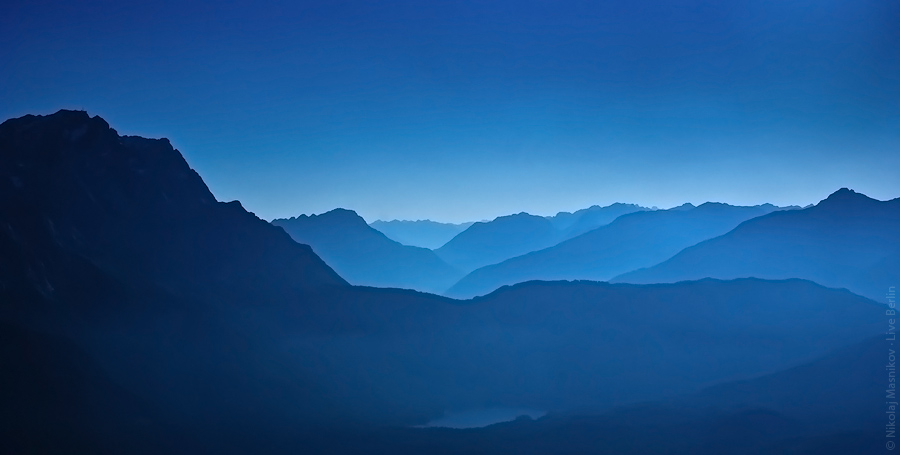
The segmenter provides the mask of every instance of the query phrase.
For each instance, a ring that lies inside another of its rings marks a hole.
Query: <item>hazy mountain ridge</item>
[[[554,216],[548,218],[561,233],[561,238],[565,240],[579,235],[610,223],[620,216],[640,211],[656,210],[634,204],[620,203],[615,203],[608,206],[600,206],[596,205],[583,209],[577,211],[573,213],[561,212]]]
[[[461,277],[462,273],[445,263],[432,250],[400,244],[370,226],[352,210],[336,209],[320,215],[302,215],[288,219],[273,219],[272,224],[281,227],[297,242],[310,245],[321,258],[352,284],[370,286],[404,288],[430,292],[441,292]]]
[[[476,270],[468,274],[445,293],[450,297],[468,297],[485,294],[501,286],[532,280],[570,280],[575,279],[608,280],[621,273],[658,263],[676,254],[682,249],[730,230],[745,220],[766,214],[777,208],[770,205],[743,207],[717,203],[706,203],[696,207],[688,203],[668,210],[643,211],[622,215],[609,224],[545,249],[536,251]]]
[[[686,249],[668,260],[652,267],[620,275],[616,280],[639,283],[681,281],[700,277],[733,278],[750,276],[774,279],[792,277],[809,279],[830,287],[842,287],[881,301],[888,287],[900,282],[900,266],[896,260],[900,252],[900,198],[887,201],[878,201],[845,188],[837,191],[816,205],[802,210],[775,213],[745,222],[729,232]]]
[[[634,204],[616,203],[605,207],[595,206],[573,212],[560,212],[553,216],[541,217],[523,212],[516,214],[497,217],[493,220],[474,223],[435,251],[447,262],[466,272],[488,265],[498,263],[510,258],[548,247],[584,232],[609,223],[622,215],[649,209]]]
[[[446,262],[466,272],[516,256],[552,245],[561,239],[561,235],[546,218],[523,213],[499,217],[489,222],[477,222],[435,251]]]
[[[377,220],[369,224],[369,225],[380,232],[384,233],[387,237],[404,245],[415,246],[434,250],[441,247],[458,234],[471,226],[474,222],[457,223],[442,223],[429,220],[393,220],[389,221]]]

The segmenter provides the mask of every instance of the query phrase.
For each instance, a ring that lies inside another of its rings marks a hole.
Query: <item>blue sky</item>
[[[900,194],[900,1],[680,1],[518,1],[290,2],[95,1],[73,2],[12,0],[0,5],[0,114],[3,118],[72,108],[103,116],[121,133],[170,138],[221,200],[238,200],[266,220],[345,207],[372,219],[478,220],[521,211],[544,214],[619,201],[666,207],[688,202],[811,204],[846,186],[884,200]]]

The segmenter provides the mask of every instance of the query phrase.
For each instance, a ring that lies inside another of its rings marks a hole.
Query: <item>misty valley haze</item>
[[[6,120],[0,127],[0,259],[3,439],[14,452],[93,453],[453,453],[660,452],[722,453],[731,438],[741,437],[743,446],[728,453],[868,453],[882,445],[885,303],[876,293],[900,279],[896,266],[900,199],[881,202],[843,188],[812,207],[738,206],[715,203],[661,210],[620,203],[546,218],[521,213],[469,225],[434,250],[393,241],[348,209],[266,222],[246,211],[239,202],[218,202],[169,141],[119,135],[105,120],[78,110]],[[476,277],[484,281],[471,301],[448,298]],[[505,422],[467,430],[440,428],[498,422]],[[490,264],[467,275],[476,264]]]

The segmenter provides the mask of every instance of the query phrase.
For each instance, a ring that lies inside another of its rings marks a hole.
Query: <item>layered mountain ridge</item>
[[[62,111],[49,116],[28,116],[0,123],[0,365],[0,436],[13,451],[64,453],[242,453],[336,452],[320,435],[421,424],[449,410],[495,405],[565,412],[588,406],[598,409],[688,395],[709,385],[773,374],[814,360],[844,346],[870,339],[884,330],[884,308],[866,298],[803,280],[713,279],[651,285],[587,282],[528,282],[505,287],[479,299],[460,301],[418,292],[349,285],[309,247],[295,242],[284,230],[257,218],[235,202],[219,203],[170,142],[119,136],[105,121],[82,112]],[[359,224],[353,213],[338,211],[337,222]],[[581,428],[564,422],[563,431]]]
[[[690,247],[662,263],[618,276],[615,280],[636,283],[670,282],[708,277],[727,279],[742,277],[754,277],[776,279],[792,277],[805,278],[830,287],[845,288],[882,302],[886,291],[900,280],[900,268],[896,260],[900,253],[900,236],[896,227],[900,224],[900,199],[879,201],[843,187],[816,205],[802,210],[779,212],[746,221],[732,231]]]
[[[281,227],[297,242],[310,245],[319,256],[349,282],[358,285],[404,288],[436,293],[442,292],[462,276],[461,272],[445,263],[432,250],[400,244],[370,226],[352,210],[336,209],[320,215],[301,215],[293,218],[272,220],[272,224]]]

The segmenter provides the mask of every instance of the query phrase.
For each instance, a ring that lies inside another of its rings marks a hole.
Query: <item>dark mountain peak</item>
[[[681,205],[670,209],[668,210],[676,211],[680,211],[691,210],[695,208],[697,208],[691,203],[685,203]]]
[[[837,197],[844,196],[850,196],[858,194],[860,194],[848,188],[844,187],[841,188],[830,195],[829,198],[839,196]]]
[[[520,229],[531,230],[537,227],[543,228],[552,229],[552,223],[544,217],[530,214],[526,212],[521,212],[514,214],[500,216],[491,221],[476,222],[466,230],[461,233],[460,236],[468,236],[480,233],[496,232],[505,229]]]
[[[339,220],[343,222],[359,222],[367,225],[364,219],[353,210],[341,208],[336,208],[332,210],[319,215],[318,216],[324,219]]]
[[[706,202],[696,207],[697,208],[711,209],[716,208],[730,207],[730,205],[725,203],[717,202]]]
[[[55,113],[46,116],[38,115],[30,115],[6,120],[0,127],[1,128],[28,129],[34,127],[45,127],[49,125],[59,138],[73,142],[82,139],[88,132],[99,133],[115,132],[105,120],[98,116],[91,117],[86,111],[74,110],[60,110]]]
[[[533,215],[523,211],[518,213],[498,217],[496,220],[522,220],[526,219],[543,218]]]
[[[274,297],[280,291],[320,285],[346,284],[307,247],[296,244],[283,232],[243,209],[239,202],[219,203],[199,176],[167,139],[149,139],[133,136],[120,136],[105,120],[82,111],[62,111],[46,116],[31,115],[5,121],[0,127],[0,224],[29,237],[18,244],[40,244],[45,236],[53,237],[56,247],[94,263],[127,281],[151,280],[174,292],[189,291],[213,302],[224,294]],[[24,260],[45,264],[52,251],[30,253]]]
[[[820,206],[829,206],[848,205],[872,202],[877,202],[877,201],[861,193],[859,193],[847,188],[841,188],[830,195],[818,204]]]
[[[351,227],[366,230],[370,230],[369,226],[362,217],[352,210],[341,208],[337,208],[332,210],[318,215],[314,214],[309,215],[303,214],[298,216],[285,219],[276,219],[272,221],[273,224],[294,223],[294,222],[305,223],[312,223],[331,226]]]
[[[46,116],[29,114],[21,117],[8,119],[1,124],[0,125],[23,123],[29,123],[38,119],[53,119],[56,121],[72,123],[83,123],[92,119],[86,111],[80,110],[73,110],[61,109],[55,113]],[[99,116],[93,117],[102,120]]]
[[[75,119],[90,120],[91,118],[98,119],[103,119],[98,116],[91,117],[85,110],[75,110],[61,109],[55,113],[46,117],[54,117]],[[42,117],[40,116],[33,116],[29,115],[29,117]]]
[[[745,206],[735,205],[719,202],[706,202],[695,207],[697,212],[718,213],[724,213],[736,210],[758,210],[761,212],[769,212],[778,210],[778,207],[771,204],[752,206]]]
[[[132,198],[142,199],[144,203],[171,206],[203,204],[208,206],[216,200],[197,173],[193,171],[178,151],[174,149],[168,139],[150,139],[134,136],[121,136],[100,116],[91,117],[84,111],[61,110],[48,116],[31,115],[9,120],[0,125],[0,170],[0,176],[8,173],[5,179],[0,178],[0,185],[10,182],[19,190],[45,196],[55,191],[73,191],[83,192],[96,203],[116,203]],[[73,180],[80,183],[73,187],[68,186]]]

